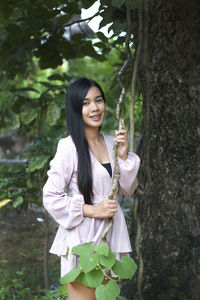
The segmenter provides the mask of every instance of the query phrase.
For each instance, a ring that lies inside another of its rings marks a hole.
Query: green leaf
[[[97,300],[116,300],[116,298],[120,293],[120,288],[116,282],[112,280],[110,281],[104,285],[100,285],[100,287],[97,287],[95,293]]]
[[[38,112],[36,108],[35,109],[32,105],[28,104],[26,104],[22,106],[22,110],[23,110],[21,114],[20,113],[20,117],[21,121],[25,124],[28,124],[34,120],[37,116]]]
[[[81,272],[81,270],[79,269],[74,268],[70,271],[64,276],[60,279],[61,284],[68,284],[66,283],[72,282],[78,277]]]
[[[57,74],[53,74],[47,77],[48,80],[51,80],[56,81],[54,80],[64,81],[64,79],[62,75],[58,73]]]
[[[39,93],[39,91],[34,88],[30,87],[26,87],[22,88],[11,88],[10,91],[15,92],[22,92],[29,91]]]
[[[49,106],[48,107],[47,111],[46,120],[48,124],[48,125],[52,126],[56,124],[57,121],[60,117],[61,110],[60,109],[56,103],[55,102],[51,102]]]
[[[97,42],[92,45],[95,47],[100,48],[104,48],[105,46],[104,42]]]
[[[32,182],[29,178],[26,182],[27,187],[32,188],[33,186]]]
[[[109,248],[107,243],[102,243],[98,246],[96,246],[96,249],[95,249],[97,253],[100,253],[98,254],[103,255],[107,257],[109,253]]]
[[[53,69],[59,66],[60,65],[62,65],[62,58],[59,53],[55,52],[51,47],[49,50],[47,49],[48,52],[47,52],[43,55],[40,56],[39,61],[39,65],[41,69],[53,68]]]
[[[4,206],[8,204],[8,203],[12,201],[11,199],[7,199],[0,201],[0,209]]]
[[[87,9],[93,5],[93,1],[89,0],[85,0],[81,2],[82,8]]]
[[[59,85],[48,83],[50,82],[43,81],[39,81],[40,84],[44,86],[50,90],[52,90],[52,91],[60,89],[64,87],[63,85]]]
[[[101,256],[100,259],[100,264],[104,266],[107,270],[110,270],[114,264],[115,262],[116,254],[110,251],[109,252],[109,253],[107,257],[105,256]]]
[[[70,20],[71,16],[71,15],[66,14],[68,15],[65,14],[63,15],[61,15],[56,18],[57,23],[60,24],[65,24]]]
[[[99,263],[99,254],[95,253],[96,254],[92,254],[90,253],[84,252],[80,257],[80,264],[82,268],[85,273],[89,272],[95,268]]]
[[[95,288],[99,286],[102,282],[104,278],[104,276],[103,272],[99,269],[95,269],[91,271],[86,273],[85,276],[89,286],[93,288]]]
[[[169,279],[171,283],[171,285],[177,288],[180,286],[178,280],[179,279],[175,276],[171,276],[170,278],[169,276]]]
[[[113,24],[108,28],[108,32],[110,32],[112,29],[113,31],[115,34],[115,35],[119,34],[124,31],[126,31],[127,23],[128,22],[125,22],[121,23],[120,21],[117,21],[113,22]]]
[[[65,108],[65,94],[66,93],[63,92],[59,93],[57,96],[56,94],[55,101],[56,103],[61,110]]]
[[[49,158],[49,156],[45,155],[41,155],[39,156],[33,157],[30,161],[28,167],[26,168],[26,172],[30,173],[38,169],[44,168],[43,167],[48,160]]]
[[[61,285],[58,290],[61,295],[67,295],[67,285]],[[58,299],[59,299],[59,298],[58,297]]]
[[[135,273],[137,269],[137,265],[136,264],[132,258],[127,256],[123,256],[121,260],[119,262],[117,259],[113,267],[112,268],[113,272],[121,278],[127,279],[131,279]]]
[[[81,12],[79,6],[79,2],[71,2],[67,1],[67,6],[61,8],[61,10],[67,13],[70,17],[71,20],[72,15],[77,14],[81,14]],[[65,2],[66,4],[66,1]]]
[[[23,203],[23,197],[22,196],[18,196],[14,202],[13,203],[13,207],[16,208],[21,204]]]
[[[89,286],[89,285],[86,279],[86,274],[82,271],[76,279],[77,282],[85,286]]]
[[[113,13],[114,9],[111,5],[111,7],[103,12],[103,14],[101,14],[102,19],[99,25],[99,29],[100,29],[105,26],[111,23],[113,23]]]
[[[81,245],[75,246],[72,248],[72,252],[75,254],[80,256],[81,255],[88,252],[91,253],[95,250],[95,246],[93,246],[94,243],[92,242],[88,242],[90,243],[86,243]]]
[[[20,126],[19,116],[17,114],[10,110],[7,110],[5,114],[5,115],[4,119],[7,124],[7,125],[10,129],[14,129],[14,130],[19,128]]]
[[[112,6],[119,8],[124,4],[125,0],[112,0]]]
[[[96,34],[97,38],[101,40],[101,41],[105,43],[109,41],[108,40],[106,36],[101,32],[97,32]]]

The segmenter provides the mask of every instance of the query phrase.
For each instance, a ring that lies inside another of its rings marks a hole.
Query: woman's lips
[[[95,121],[97,121],[101,119],[101,115],[93,115],[95,116],[90,116],[90,120],[91,119]]]

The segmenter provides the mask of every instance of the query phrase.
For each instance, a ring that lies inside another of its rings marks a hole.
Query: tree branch
[[[99,12],[100,14],[99,10],[98,12],[93,15],[93,16],[83,19],[76,20],[69,22],[68,21],[65,25],[65,27],[73,26],[72,25],[88,21],[92,20],[94,17],[99,16]]]

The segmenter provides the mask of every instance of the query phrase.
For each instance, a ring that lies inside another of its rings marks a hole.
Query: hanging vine
[[[118,123],[119,129],[123,129],[122,124],[121,113],[121,109],[126,93],[126,89],[124,84],[122,80],[122,76],[126,70],[130,61],[131,61],[131,53],[129,45],[130,43],[130,36],[131,22],[131,18],[130,9],[127,9],[127,29],[125,41],[126,59],[123,64],[123,65],[117,75],[117,80],[118,80],[121,91],[116,109],[116,117],[118,121]],[[115,142],[114,145],[113,150],[114,170],[113,182],[111,190],[108,197],[111,200],[116,193],[118,188],[118,183],[120,176],[120,172],[117,157],[117,150],[118,142]],[[109,231],[111,230],[113,222],[113,218],[109,218],[109,223],[108,225],[102,234],[102,237],[103,241],[106,241],[106,237]]]
[[[131,89],[131,94],[130,115],[130,151],[134,151],[134,106],[136,90],[137,77],[140,59],[141,57],[142,42],[143,30],[143,0],[140,4],[138,12],[139,27],[138,34],[138,43],[136,55],[134,64],[132,80]],[[140,192],[138,191],[135,196],[134,199],[134,208],[133,213],[134,215],[134,219],[137,225],[137,229],[135,242],[135,246],[136,252],[138,259],[138,273],[137,288],[139,300],[143,300],[142,292],[143,270],[143,260],[141,251],[142,235],[141,225],[140,220],[138,214],[138,208],[139,196]],[[140,190],[140,185],[139,188]]]

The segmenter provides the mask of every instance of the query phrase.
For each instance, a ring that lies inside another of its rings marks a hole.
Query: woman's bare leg
[[[74,282],[67,284],[68,298],[68,300],[96,300],[95,293],[95,289],[93,288],[87,287],[83,285],[78,283],[79,282],[74,281]]]

